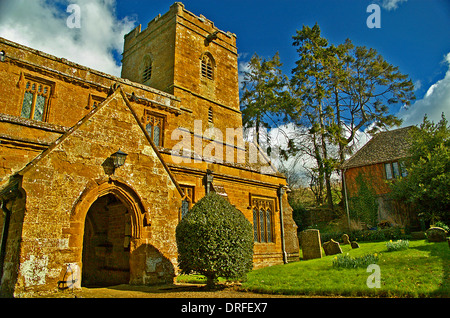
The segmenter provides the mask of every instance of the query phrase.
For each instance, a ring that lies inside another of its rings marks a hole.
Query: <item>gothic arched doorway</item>
[[[114,193],[109,193],[101,196],[91,205],[86,216],[84,228],[82,260],[83,267],[82,272],[82,286],[108,286],[120,284],[128,284],[130,280],[130,253],[131,225],[132,219],[127,207]]]

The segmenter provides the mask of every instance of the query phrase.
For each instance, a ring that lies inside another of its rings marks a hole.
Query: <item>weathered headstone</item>
[[[322,252],[320,236],[319,230],[313,229],[308,229],[310,230],[305,230],[301,232],[301,241],[303,256],[303,260],[313,259],[322,257]]]
[[[347,234],[343,234],[342,238],[343,242],[342,244],[350,244],[349,236]]]
[[[323,244],[323,248],[325,252],[325,255],[330,255],[341,254],[342,252],[341,247],[340,249],[340,244],[332,239],[330,241],[326,242]]]
[[[353,241],[352,243],[351,241],[351,245],[352,249],[359,248],[360,247],[358,243]]]
[[[431,227],[426,231],[426,235],[429,242],[442,242],[446,241],[446,239],[447,231],[440,227]]]

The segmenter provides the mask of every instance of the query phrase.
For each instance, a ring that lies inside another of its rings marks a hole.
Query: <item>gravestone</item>
[[[447,233],[443,228],[439,227],[431,227],[426,231],[426,235],[429,242],[442,242],[446,241],[446,237]]]
[[[342,238],[343,242],[342,244],[350,244],[349,236],[347,234],[343,234]]]
[[[351,245],[352,249],[359,248],[360,247],[358,243],[356,242],[351,242]]]
[[[322,252],[320,236],[319,230],[313,229],[309,229],[301,232],[301,241],[303,256],[303,260],[313,259],[322,257]]]
[[[325,255],[330,255],[341,254],[342,252],[341,247],[340,249],[340,244],[332,239],[330,241],[326,242],[323,244],[323,248],[325,252]]]

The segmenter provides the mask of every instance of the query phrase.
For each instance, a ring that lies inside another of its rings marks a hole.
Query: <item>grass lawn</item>
[[[247,281],[243,283],[242,289],[255,292],[279,294],[318,295],[335,296],[339,295],[348,296],[397,297],[450,297],[450,250],[447,242],[435,243],[429,243],[423,239],[416,241],[410,241],[409,249],[405,250],[387,252],[386,242],[369,243],[360,243],[360,249],[352,249],[347,245],[341,245],[344,254],[349,253],[350,256],[357,257],[369,253],[376,253],[379,257],[378,263],[381,274],[381,288],[369,288],[366,283],[367,279],[373,272],[367,272],[365,268],[350,269],[334,268],[332,263],[335,256],[324,256],[320,259],[309,260],[274,266],[252,271],[247,276]]]

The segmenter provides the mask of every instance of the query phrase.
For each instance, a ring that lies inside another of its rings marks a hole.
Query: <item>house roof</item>
[[[341,169],[345,169],[392,161],[408,157],[412,139],[411,140],[410,133],[411,129],[415,129],[418,127],[412,126],[406,127],[390,131],[381,132],[377,134],[350,158],[341,165]]]

